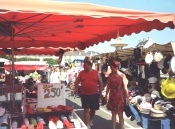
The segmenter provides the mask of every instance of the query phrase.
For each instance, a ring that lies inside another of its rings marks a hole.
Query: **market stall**
[[[9,54],[13,57],[15,53],[20,54],[20,50],[24,48],[37,48],[46,49],[50,48],[54,51],[54,48],[69,48],[77,50],[78,49],[84,49],[92,45],[97,44],[100,42],[108,41],[112,38],[116,38],[117,34],[115,33],[120,32],[120,36],[131,35],[133,32],[138,33],[144,30],[147,32],[156,29],[161,30],[167,27],[174,29],[174,14],[170,14],[149,12],[116,8],[112,8],[99,5],[90,4],[84,3],[76,3],[49,1],[41,1],[41,2],[33,0],[17,1],[19,0],[7,0],[5,1],[0,1],[1,7],[1,11],[0,16],[4,18],[0,20],[1,24],[0,25],[0,46],[2,49],[1,53]],[[14,81],[14,58],[12,59],[12,82]],[[56,56],[58,52],[53,51]],[[14,83],[11,84],[14,88]],[[61,27],[63,29],[58,29]],[[103,20],[104,22],[100,22]]]
[[[174,129],[175,125],[174,126],[175,120],[175,101],[174,103],[175,95],[175,90],[174,86],[175,82],[174,78],[175,76],[175,42],[170,42],[166,44],[160,44],[154,43],[146,49],[141,50],[144,47],[136,48],[129,48],[118,50],[113,53],[109,53],[93,56],[94,61],[97,59],[101,59],[102,70],[103,68],[108,72],[110,62],[113,60],[117,60],[121,62],[120,69],[123,73],[124,72],[129,82],[128,85],[129,96],[130,101],[130,105],[126,107],[125,112],[127,116],[131,121],[135,120],[141,123],[143,128],[156,129],[154,128],[161,129]]]

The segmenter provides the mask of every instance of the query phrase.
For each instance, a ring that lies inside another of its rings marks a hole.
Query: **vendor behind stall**
[[[155,102],[161,99],[160,95],[156,88],[157,83],[158,79],[155,77],[151,77],[147,80],[149,81],[148,87],[148,91],[151,95],[151,100],[152,98],[151,103],[153,107],[155,103]]]
[[[26,83],[26,97],[29,98],[37,98],[37,90],[34,85],[34,83],[32,79],[29,79]]]

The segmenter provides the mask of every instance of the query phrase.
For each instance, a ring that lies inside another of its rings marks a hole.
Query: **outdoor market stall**
[[[149,12],[116,8],[109,7],[98,5],[84,3],[80,3],[51,1],[44,1],[28,0],[22,1],[16,0],[10,1],[12,0],[0,0],[1,5],[0,10],[0,48],[2,48],[2,53],[7,53],[12,55],[12,87],[14,87],[14,58],[15,50],[19,55],[20,49],[27,48],[35,48],[46,49],[63,48],[78,49],[82,50],[92,45],[97,44],[100,42],[108,41],[112,38],[116,38],[118,32],[120,32],[120,36],[131,35],[133,32],[138,33],[144,30],[147,32],[153,29],[163,30],[166,27],[173,29],[175,28],[174,23],[174,14],[170,14]]]
[[[118,50],[113,53],[108,53],[94,56],[92,59],[94,60],[102,60],[102,69],[104,69],[108,72],[110,62],[113,60],[117,60],[121,62],[120,69],[122,71],[126,74],[127,79],[129,80],[128,89],[129,92],[131,105],[128,108],[132,107],[132,112],[128,113],[128,109],[126,107],[126,114],[131,120],[131,121],[135,120],[142,123],[143,128],[155,129],[153,128],[162,129],[164,128],[169,129],[174,129],[175,117],[175,101],[174,103],[175,95],[175,79],[174,81],[175,73],[175,42],[170,42],[166,44],[160,44],[154,43],[149,47],[147,49],[141,50],[143,47],[138,51],[140,49],[134,48],[129,48]],[[157,87],[155,87],[154,91],[150,92],[149,89],[152,83],[156,83]],[[153,100],[152,96],[156,96]],[[144,69],[141,68],[144,66]]]

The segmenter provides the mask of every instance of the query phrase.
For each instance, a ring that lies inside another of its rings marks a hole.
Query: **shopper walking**
[[[85,124],[87,125],[88,129],[91,129],[91,126],[93,126],[93,122],[92,121],[95,114],[95,111],[99,109],[99,97],[101,96],[102,90],[102,85],[103,87],[102,80],[100,75],[97,70],[92,69],[92,64],[89,60],[85,60],[84,63],[83,68],[84,66],[84,70],[83,70],[79,73],[77,79],[76,77],[75,86],[75,93],[79,92],[78,91],[79,83],[81,83],[80,93],[81,95],[82,108],[84,108],[84,114]]]
[[[112,129],[116,129],[116,116],[118,113],[119,119],[120,129],[124,129],[124,123],[123,114],[123,110],[126,105],[126,103],[129,103],[127,86],[128,80],[126,78],[125,74],[119,71],[119,67],[120,63],[116,61],[112,61],[110,65],[111,72],[108,77],[108,81],[107,85],[105,98],[106,100],[108,99],[107,105],[106,105],[108,110],[110,110],[112,114]],[[108,94],[109,92],[109,96],[108,98]]]

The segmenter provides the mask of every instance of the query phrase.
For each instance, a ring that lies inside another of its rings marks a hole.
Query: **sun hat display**
[[[175,56],[173,56],[170,61],[170,67],[171,71],[175,74]]]
[[[164,61],[166,57],[165,55],[162,60],[159,61],[157,65],[160,70],[165,67],[164,66],[163,63],[164,65]]]
[[[139,106],[138,108],[140,112],[141,113],[146,114],[150,114],[150,110],[152,107],[152,105],[148,102],[142,102]]]
[[[163,64],[165,69],[169,69],[170,67],[170,61],[172,57],[171,55],[168,55],[165,59]]]
[[[170,104],[166,104],[165,109],[168,110],[171,108],[175,107],[174,106]]]
[[[150,102],[151,98],[151,95],[149,93],[145,93],[144,95],[144,99],[146,102]]]
[[[156,83],[158,79],[155,77],[150,77],[149,79],[148,77],[148,82],[151,83]]]
[[[145,57],[145,61],[147,64],[151,64],[151,63],[153,60],[153,56],[152,52],[148,52]]]
[[[166,117],[166,115],[165,110],[162,109],[162,105],[160,104],[154,104],[154,108],[151,108],[150,111],[151,111],[150,115],[153,117],[159,118],[162,117],[160,118],[165,117]]]
[[[154,90],[150,93],[153,94],[160,98],[160,95],[158,91],[156,90]]]
[[[167,98],[175,98],[175,79],[174,78],[168,79],[170,78],[166,79],[165,79],[161,81],[161,87],[162,85],[161,92],[163,95],[164,96]]]
[[[156,51],[154,54],[154,61],[158,62],[162,60],[163,59],[163,55],[160,51]]]

